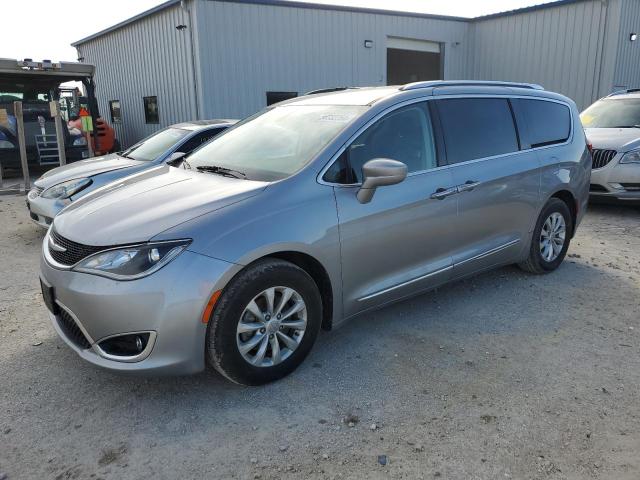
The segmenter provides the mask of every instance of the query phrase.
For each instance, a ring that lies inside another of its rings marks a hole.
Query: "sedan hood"
[[[269,183],[231,178],[208,173],[200,173],[162,165],[125,178],[121,181],[110,184],[87,195],[69,205],[54,220],[53,227],[62,236],[79,243],[98,246],[109,246],[147,241],[167,229],[204,214],[217,210],[255,195],[264,189]]]
[[[62,182],[73,179],[80,178],[89,177],[110,171],[149,163],[147,162],[130,159],[114,154],[103,156],[79,161],[55,168],[42,175],[35,183],[35,185],[45,189]]]
[[[640,128],[585,128],[585,133],[588,140],[595,149],[609,149],[624,152],[640,147]]]

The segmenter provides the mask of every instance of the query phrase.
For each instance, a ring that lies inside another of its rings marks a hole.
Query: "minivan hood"
[[[269,183],[231,178],[213,174],[196,172],[162,165],[128,177],[92,192],[67,206],[54,220],[53,227],[60,235],[78,243],[100,246],[119,245],[147,241],[167,229],[206,213],[211,212],[258,194]]]
[[[585,128],[585,133],[588,140],[595,149],[609,149],[624,152],[640,147],[640,128]]]
[[[114,170],[141,165],[147,162],[125,158],[114,153],[107,155],[79,161],[55,168],[43,174],[35,183],[35,185],[45,189],[62,182],[73,179],[89,177]]]

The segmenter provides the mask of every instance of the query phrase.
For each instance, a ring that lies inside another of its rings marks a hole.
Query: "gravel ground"
[[[552,479],[640,479],[640,209],[593,205],[575,238],[564,266],[549,276],[530,276],[510,266],[364,316],[333,332],[323,333],[305,364],[287,379],[262,388],[233,386],[211,372],[184,378],[142,378],[118,376],[87,365],[58,338],[49,323],[38,289],[37,271],[42,234],[26,217],[23,197],[0,197],[0,478],[17,479],[333,478]]]

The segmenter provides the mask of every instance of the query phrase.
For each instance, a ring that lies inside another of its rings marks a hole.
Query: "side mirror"
[[[166,161],[165,162],[170,165],[174,165],[178,163],[186,154],[187,153],[177,151],[173,153],[166,159]]]
[[[376,158],[365,163],[362,168],[363,176],[363,180],[361,188],[357,191],[357,198],[360,203],[367,203],[371,201],[377,187],[397,184],[403,181],[407,175],[407,166],[402,162],[390,159],[382,158]]]

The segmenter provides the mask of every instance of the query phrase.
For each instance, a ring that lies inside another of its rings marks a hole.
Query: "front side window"
[[[151,161],[155,160],[178,143],[191,132],[189,130],[174,128],[167,128],[150,136],[131,147],[120,154],[121,156],[141,161]]]
[[[149,96],[147,97],[143,97],[145,120],[145,124],[159,124],[159,118],[158,103],[157,96]]]
[[[191,152],[202,145],[207,142],[222,131],[223,129],[219,128],[217,129],[213,129],[198,133],[188,140],[183,144],[179,147],[177,151],[187,154]]]
[[[375,123],[353,141],[337,161],[330,167],[325,176],[325,180],[335,183],[362,183],[362,166],[370,160],[378,158],[386,158],[395,160],[405,163],[409,173],[427,170],[437,166],[436,150],[432,126],[427,105],[423,102],[403,107],[390,113]]]
[[[600,100],[596,102],[581,113],[580,118],[584,127],[589,128],[636,128],[640,127],[640,98],[609,98]]]
[[[515,152],[519,150],[518,140],[511,110],[507,99],[489,98],[455,98],[435,101],[441,122],[448,163],[452,164],[487,157]]]
[[[240,123],[191,154],[185,167],[205,171],[215,167],[234,170],[249,179],[264,181],[273,181],[288,177],[302,168],[307,164],[342,131],[368,108],[363,106],[298,105],[292,104],[269,109]]]

